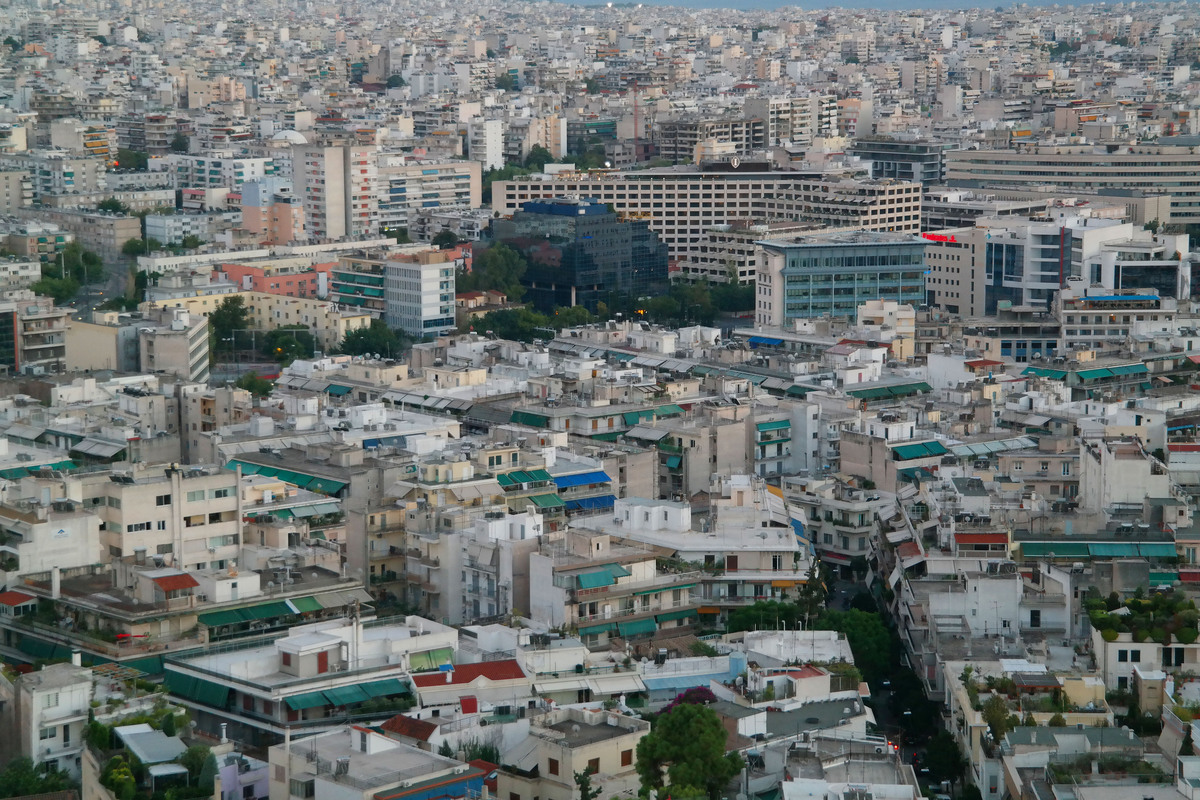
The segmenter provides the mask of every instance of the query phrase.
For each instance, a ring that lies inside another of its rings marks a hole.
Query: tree
[[[1006,700],[999,694],[993,694],[982,706],[982,718],[988,725],[994,741],[1000,743],[1009,729],[1009,711]]]
[[[386,83],[386,88],[390,89],[397,88],[401,88],[407,85],[406,81],[400,74],[393,74],[388,77]]]
[[[209,315],[209,326],[213,340],[212,349],[214,353],[223,351],[231,352],[236,344],[240,344],[250,324],[250,317],[243,298],[239,295],[232,295],[223,299]],[[233,341],[236,337],[240,341]]]
[[[181,239],[181,246],[185,249],[191,250],[199,248],[205,242],[195,235],[187,235]]]
[[[176,721],[174,713],[168,713],[163,717],[161,729],[162,733],[167,736],[175,736],[177,733]]]
[[[813,559],[804,583],[798,591],[797,603],[799,607],[798,612],[809,623],[820,615],[824,608],[827,591],[821,561]]]
[[[198,787],[207,792],[212,793],[219,770],[216,758],[210,751],[207,755],[205,759],[197,780]]]
[[[72,788],[70,780],[66,774],[53,769],[44,772],[36,767],[30,758],[21,757],[10,761],[0,775],[0,798],[16,797],[61,791]]]
[[[316,341],[310,330],[302,325],[291,325],[280,327],[270,331],[264,336],[261,351],[266,357],[271,358],[281,364],[288,364],[298,358],[311,358],[316,348]]]
[[[190,780],[194,780],[198,779],[211,752],[209,747],[202,745],[193,745],[186,750],[178,759],[179,763],[188,770]]]
[[[583,306],[572,306],[570,307],[558,307],[554,309],[552,320],[553,327],[558,330],[585,325],[596,321],[596,316],[592,314]]]
[[[235,385],[239,388],[246,390],[256,397],[262,398],[269,397],[275,385],[272,382],[259,376],[256,372],[251,371],[240,377],[237,381]]]
[[[459,238],[454,232],[449,229],[442,229],[432,238],[432,244],[442,250],[450,249],[456,246],[459,242]]]
[[[816,622],[815,628],[821,630],[835,630],[845,634],[856,664],[870,684],[877,684],[893,670],[892,639],[878,614],[852,609],[848,611],[825,611]]]
[[[377,353],[385,357],[393,357],[400,354],[404,347],[400,338],[383,320],[374,319],[368,327],[361,328],[348,332],[338,347],[339,352],[348,355],[364,355]]]
[[[931,780],[939,782],[948,781],[953,785],[963,778],[967,763],[957,742],[950,732],[942,730],[933,737],[926,748],[924,765],[929,769]]]
[[[495,83],[496,88],[507,92],[515,90],[517,83],[517,78],[506,71],[497,76]]]
[[[448,740],[444,740],[439,747],[438,754],[443,757],[452,758],[454,757],[454,752]]]
[[[591,781],[592,770],[589,768],[582,772],[578,772],[574,773],[574,777],[576,786],[579,790],[580,796],[580,800],[596,800],[603,791],[602,787],[593,787]]]
[[[467,327],[480,331],[492,331],[498,338],[525,342],[547,337],[547,330],[552,328],[550,317],[525,308],[517,308],[490,312],[481,317],[470,322]]]
[[[122,253],[127,256],[132,257],[148,254],[163,249],[162,243],[153,237],[143,238],[132,238],[127,240],[122,246]]]
[[[123,148],[118,149],[117,160],[118,167],[122,169],[128,169],[138,171],[147,171],[149,159],[148,153]]]
[[[36,294],[51,297],[57,304],[61,304],[73,298],[78,292],[80,287],[79,283],[70,277],[64,279],[47,277],[43,277],[28,288]]]
[[[1052,728],[1059,727],[1066,727],[1066,721],[1064,716],[1060,713],[1055,713],[1048,721],[1047,725]]]
[[[601,90],[601,86],[598,80],[590,77],[585,79],[584,84],[585,90],[587,94],[598,94]]]
[[[537,172],[543,171],[546,164],[553,161],[553,157],[548,149],[540,145],[535,144],[531,149],[525,159],[524,166]]]
[[[407,244],[411,243],[407,228],[390,228],[383,231],[384,235],[393,238],[397,244]]]
[[[521,280],[527,268],[526,261],[520,253],[503,243],[498,243],[475,255],[470,272],[460,270],[456,279],[456,287],[459,292],[471,291],[494,290],[502,292],[513,302],[519,301],[524,292]]]
[[[684,788],[698,789],[714,800],[743,767],[742,758],[735,753],[726,753],[725,744],[728,735],[714,711],[704,705],[682,704],[659,716],[653,728],[638,744],[636,766],[644,791],[662,789],[668,786],[676,790],[677,794],[685,795]]]
[[[10,47],[10,50],[14,52],[21,50],[23,48],[24,44],[10,35],[4,39],[4,44]]]
[[[190,138],[181,132],[174,135],[170,143],[170,148],[172,152],[181,153],[187,153],[190,148]]]
[[[131,210],[129,206],[114,197],[110,197],[97,203],[97,210],[107,212],[123,214],[127,214]]]
[[[773,601],[760,601],[744,607],[734,609],[729,612],[726,629],[729,633],[752,630],[768,630],[795,629],[803,619],[800,606],[794,603]]]

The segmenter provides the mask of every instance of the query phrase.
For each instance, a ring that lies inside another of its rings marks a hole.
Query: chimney
[[[80,667],[82,666],[81,659],[81,651],[77,649],[73,649],[71,653],[71,662],[73,666]]]
[[[59,599],[61,592],[61,576],[60,569],[57,565],[52,567],[51,574],[51,593],[52,599]]]
[[[445,682],[448,684],[452,683],[453,674],[452,670],[445,670],[445,678],[446,678]]]
[[[220,742],[223,744],[228,742],[227,731],[227,723],[223,722],[220,725]]]

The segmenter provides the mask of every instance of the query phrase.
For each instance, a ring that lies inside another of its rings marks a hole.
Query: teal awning
[[[656,620],[660,622],[673,620],[684,619],[698,615],[698,610],[693,608],[675,610],[656,615]]]
[[[343,396],[350,393],[352,391],[352,387],[335,384],[330,384],[326,389],[327,393],[334,396]]]
[[[410,693],[410,687],[404,682],[398,679],[393,678],[361,684],[361,689],[371,698],[385,697]]]
[[[328,701],[322,692],[309,692],[285,698],[285,702],[289,708],[296,711],[323,706],[327,705]]]
[[[790,420],[778,420],[776,421],[763,422],[755,424],[758,431],[771,431],[791,428],[791,424]]]
[[[293,598],[286,601],[293,612],[297,614],[321,611],[324,607],[314,598],[310,596],[308,597]]]
[[[662,417],[678,416],[685,413],[683,408],[674,404],[667,404],[669,405],[660,406],[656,411],[657,416]]]
[[[1061,541],[1051,542],[1025,542],[1019,543],[1019,548],[1023,558],[1041,558],[1048,557],[1052,552],[1055,558],[1086,558],[1090,556],[1089,545],[1085,543],[1081,543]]]
[[[1034,375],[1057,380],[1062,380],[1066,378],[1067,372],[1063,370],[1052,369],[1043,367],[1027,367],[1022,374],[1024,376]]]
[[[202,679],[196,679],[192,692],[192,698],[196,701],[215,708],[224,708],[227,703],[230,691],[228,687]]]
[[[596,635],[614,630],[617,626],[613,623],[604,623],[595,625],[580,626],[577,631],[582,635]]]
[[[682,457],[677,455],[673,455],[666,458],[665,463],[668,469],[676,469],[680,467],[682,462]]]
[[[1096,557],[1135,557],[1139,555],[1137,544],[1132,542],[1107,542],[1103,543],[1094,543],[1089,545],[1089,551],[1091,556]]]
[[[1094,380],[1107,377],[1112,377],[1113,373],[1109,370],[1104,368],[1097,368],[1095,369],[1081,370],[1076,373],[1080,380]]]
[[[240,614],[238,610],[223,610],[199,615],[197,620],[201,623],[209,627],[215,627],[238,624],[247,620]]]
[[[333,706],[343,706],[357,704],[369,699],[367,693],[357,685],[350,685],[326,690],[323,693]]]
[[[564,506],[562,499],[556,494],[551,493],[549,494],[535,495],[528,498],[536,508],[545,509],[560,508]]]
[[[313,477],[306,488],[311,491],[328,495],[333,495],[343,490],[347,486],[346,482],[325,478]]]
[[[1147,374],[1149,371],[1147,366],[1142,363],[1119,366],[1108,368],[1111,374],[1117,376],[1139,374]]]
[[[583,573],[576,576],[580,589],[594,589],[612,585],[616,582],[613,576],[608,570],[600,570],[593,572]]]
[[[1173,543],[1143,543],[1138,544],[1139,555],[1148,558],[1173,558],[1179,555]]]
[[[293,612],[286,602],[282,601],[277,601],[243,608],[238,610],[247,620],[256,621],[276,618],[293,614]]]
[[[546,427],[549,423],[549,417],[545,415],[529,412],[517,410],[512,412],[510,420],[512,423],[525,425],[533,427]]]
[[[921,443],[901,445],[892,448],[894,460],[902,461],[933,456],[941,456],[949,452],[940,442],[930,441]]]
[[[620,635],[624,637],[653,633],[657,631],[657,625],[654,619],[648,619],[617,623]]]
[[[652,420],[655,415],[654,410],[647,409],[647,410],[632,411],[623,413],[622,416],[625,423],[630,426],[636,425],[643,420]]]

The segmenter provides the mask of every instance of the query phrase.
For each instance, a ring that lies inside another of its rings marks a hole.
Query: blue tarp
[[[571,510],[613,508],[615,505],[615,495],[604,495],[603,496],[575,499],[566,501],[566,509]]]
[[[554,477],[553,480],[559,489],[592,484],[611,483],[612,479],[603,471],[593,471],[584,473]]]
[[[759,345],[778,346],[784,343],[782,339],[773,338],[767,337],[753,336],[748,339],[749,344],[753,346]]]

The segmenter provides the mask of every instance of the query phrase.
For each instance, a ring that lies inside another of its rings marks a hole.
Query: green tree
[[[388,77],[386,83],[386,88],[390,89],[403,87],[407,85],[406,81],[400,74],[393,74]]]
[[[1066,720],[1062,713],[1055,713],[1048,721],[1047,726],[1053,728],[1060,727],[1066,727]]]
[[[290,325],[277,328],[266,333],[262,340],[261,351],[263,355],[276,361],[281,364],[288,364],[298,358],[311,358],[316,348],[316,339],[305,325]]]
[[[1000,742],[1009,729],[1009,709],[1004,697],[998,694],[992,694],[982,706],[982,718],[988,725],[994,741]]]
[[[465,327],[478,332],[490,331],[499,338],[517,341],[531,341],[535,339],[547,337],[547,330],[552,328],[550,317],[525,308],[518,308],[490,312],[468,323]]]
[[[856,609],[845,611],[825,611],[813,626],[820,630],[835,630],[845,634],[856,664],[869,683],[876,684],[889,675],[893,668],[892,640],[879,614],[866,612]]]
[[[407,228],[390,228],[383,231],[384,235],[393,238],[397,244],[407,244],[411,243]]]
[[[432,244],[440,249],[445,250],[455,247],[460,242],[458,237],[451,229],[442,229],[432,238]]]
[[[162,243],[152,237],[143,239],[141,238],[133,238],[126,240],[122,246],[121,250],[124,255],[131,257],[148,254],[156,251],[162,249]]]
[[[572,306],[570,307],[556,307],[553,313],[552,322],[553,327],[558,330],[565,328],[575,327],[592,323],[596,321],[596,316],[592,314],[583,306]]]
[[[240,376],[236,383],[237,387],[248,391],[256,397],[262,398],[269,397],[274,387],[273,382],[261,377],[255,372],[252,371]]]
[[[925,765],[930,770],[930,778],[934,781],[948,781],[953,785],[962,779],[967,765],[966,759],[953,735],[947,731],[941,730],[931,739],[926,748]]]
[[[21,50],[24,46],[22,42],[10,35],[4,39],[4,44],[10,47],[10,50],[14,52]]]
[[[162,733],[167,736],[175,736],[177,733],[175,714],[169,713],[163,717],[161,728]]]
[[[694,787],[715,800],[743,767],[742,758],[735,753],[726,753],[727,733],[713,710],[703,705],[680,704],[657,719],[652,730],[638,742],[636,768],[640,777],[643,791],[672,787],[681,796],[685,787]]]
[[[223,299],[209,315],[209,326],[212,338],[212,352],[232,352],[234,345],[244,344],[245,334],[250,324],[250,317],[243,298],[239,295],[232,295]]]
[[[729,613],[726,627],[727,633],[756,630],[770,630],[795,629],[803,619],[800,607],[796,603],[772,601],[760,601],[748,606],[733,609]]]
[[[598,94],[601,90],[601,85],[599,81],[594,78],[590,77],[585,79],[584,83],[584,87],[587,94]]]
[[[170,143],[170,148],[172,152],[181,153],[187,153],[190,148],[190,142],[189,137],[181,132],[174,135]]]
[[[188,770],[190,780],[196,780],[198,779],[211,752],[209,747],[202,745],[193,745],[186,750],[178,759],[179,763]]]
[[[123,214],[127,214],[131,208],[128,205],[113,197],[108,198],[97,203],[97,210],[107,212]]]
[[[219,771],[216,757],[210,751],[206,757],[198,777],[197,784],[199,788],[207,792],[212,792],[214,788],[216,779]]]
[[[338,349],[341,353],[349,355],[364,355],[377,353],[385,357],[396,357],[405,348],[399,336],[380,319],[374,319],[369,327],[361,328],[348,332],[339,345]]]
[[[199,248],[205,242],[195,235],[189,235],[182,238],[181,245],[184,249],[191,250]]]
[[[78,293],[80,286],[71,276],[64,279],[47,277],[43,277],[30,286],[30,290],[36,294],[51,297],[57,304],[61,304],[71,299]]]
[[[147,153],[129,149],[119,148],[117,155],[117,166],[122,169],[126,169],[138,171],[145,171],[148,169],[149,157]]]
[[[448,740],[444,740],[439,747],[438,754],[441,756],[449,758],[453,758],[455,754]]]
[[[470,271],[460,270],[456,279],[456,290],[460,292],[471,291],[496,290],[504,293],[513,302],[519,301],[525,291],[521,281],[527,267],[524,257],[517,251],[502,243],[498,243],[475,255]]]
[[[603,790],[602,786],[593,787],[591,781],[592,771],[590,768],[581,772],[574,773],[575,784],[579,791],[579,800],[597,800]]]
[[[798,591],[797,603],[799,607],[799,613],[807,620],[812,620],[818,618],[824,609],[826,594],[826,578],[821,562],[814,559],[806,576],[805,581]]]
[[[20,757],[9,762],[3,771],[0,771],[0,798],[16,797],[62,791],[73,787],[66,774],[56,770],[42,771],[36,767],[30,758]]]
[[[553,161],[553,157],[549,150],[541,145],[535,144],[531,149],[525,159],[524,166],[537,172],[543,171],[546,164]]]
[[[495,83],[495,87],[503,91],[513,91],[516,89],[517,81],[516,77],[507,72],[502,72],[497,77]]]

